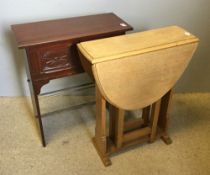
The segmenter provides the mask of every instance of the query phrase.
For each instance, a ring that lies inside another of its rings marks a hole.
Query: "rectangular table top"
[[[21,24],[12,25],[12,29],[15,35],[17,43],[19,48],[23,48],[36,45],[47,43],[60,41],[77,39],[89,36],[101,35],[109,33],[120,32],[120,31],[125,32],[132,29],[132,27],[113,13],[107,13],[105,14],[101,14],[85,16],[54,20],[37,22]]]
[[[80,50],[87,59],[93,64],[114,59],[123,58],[129,56],[146,53],[157,50],[164,49],[176,46],[190,43],[199,41],[197,40],[199,39],[185,30],[177,26],[171,26],[162,28],[158,29],[155,29],[147,31],[134,33],[125,35],[89,41],[79,43],[78,46]]]

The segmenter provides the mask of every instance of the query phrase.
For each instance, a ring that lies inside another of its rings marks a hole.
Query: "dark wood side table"
[[[125,34],[126,31],[132,30],[132,27],[113,13],[109,13],[105,14],[102,14],[78,17],[55,20],[38,22],[23,24],[12,25],[12,29],[15,35],[18,47],[22,49],[25,49],[27,57],[26,62],[27,73],[33,105],[34,111],[39,123],[41,137],[43,146],[46,146],[39,103],[38,95],[40,94],[41,87],[53,79],[69,76],[83,72],[82,66],[81,66],[76,46],[77,43],[84,41]]]

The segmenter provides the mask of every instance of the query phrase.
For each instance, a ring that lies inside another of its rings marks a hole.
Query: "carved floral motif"
[[[59,69],[65,68],[70,66],[70,59],[68,55],[67,49],[58,51],[49,50],[51,51],[46,51],[43,55],[41,59],[41,63],[42,71],[44,72],[55,71]]]

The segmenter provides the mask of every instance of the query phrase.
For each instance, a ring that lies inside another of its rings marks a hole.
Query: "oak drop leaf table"
[[[170,144],[171,140],[168,134],[168,114],[172,95],[171,90],[183,73],[190,61],[198,45],[198,38],[185,30],[177,26],[171,26],[162,28],[119,36],[90,41],[82,42],[78,44],[80,58],[84,69],[95,79],[96,89],[96,126],[95,135],[93,142],[98,153],[105,166],[111,165],[110,154],[121,150],[129,146],[146,141],[153,142],[159,135],[166,144]],[[134,110],[136,109],[143,109],[142,118],[135,119],[128,121],[124,121],[124,110]],[[110,105],[109,124],[107,128],[106,103]]]

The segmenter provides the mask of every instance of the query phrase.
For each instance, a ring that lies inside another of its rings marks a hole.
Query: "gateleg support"
[[[170,90],[162,97],[161,102],[160,112],[159,115],[158,126],[161,131],[161,137],[160,137],[164,142],[165,143],[168,145],[172,143],[172,140],[169,135],[168,128],[169,128],[170,116],[169,114],[171,110],[171,104],[173,92],[172,88],[171,90]]]
[[[151,143],[155,141],[157,133],[157,126],[158,120],[160,109],[161,104],[161,100],[159,100],[153,104],[152,107],[151,117],[151,121],[150,126],[151,124],[150,128],[151,126],[151,132],[149,142]]]

